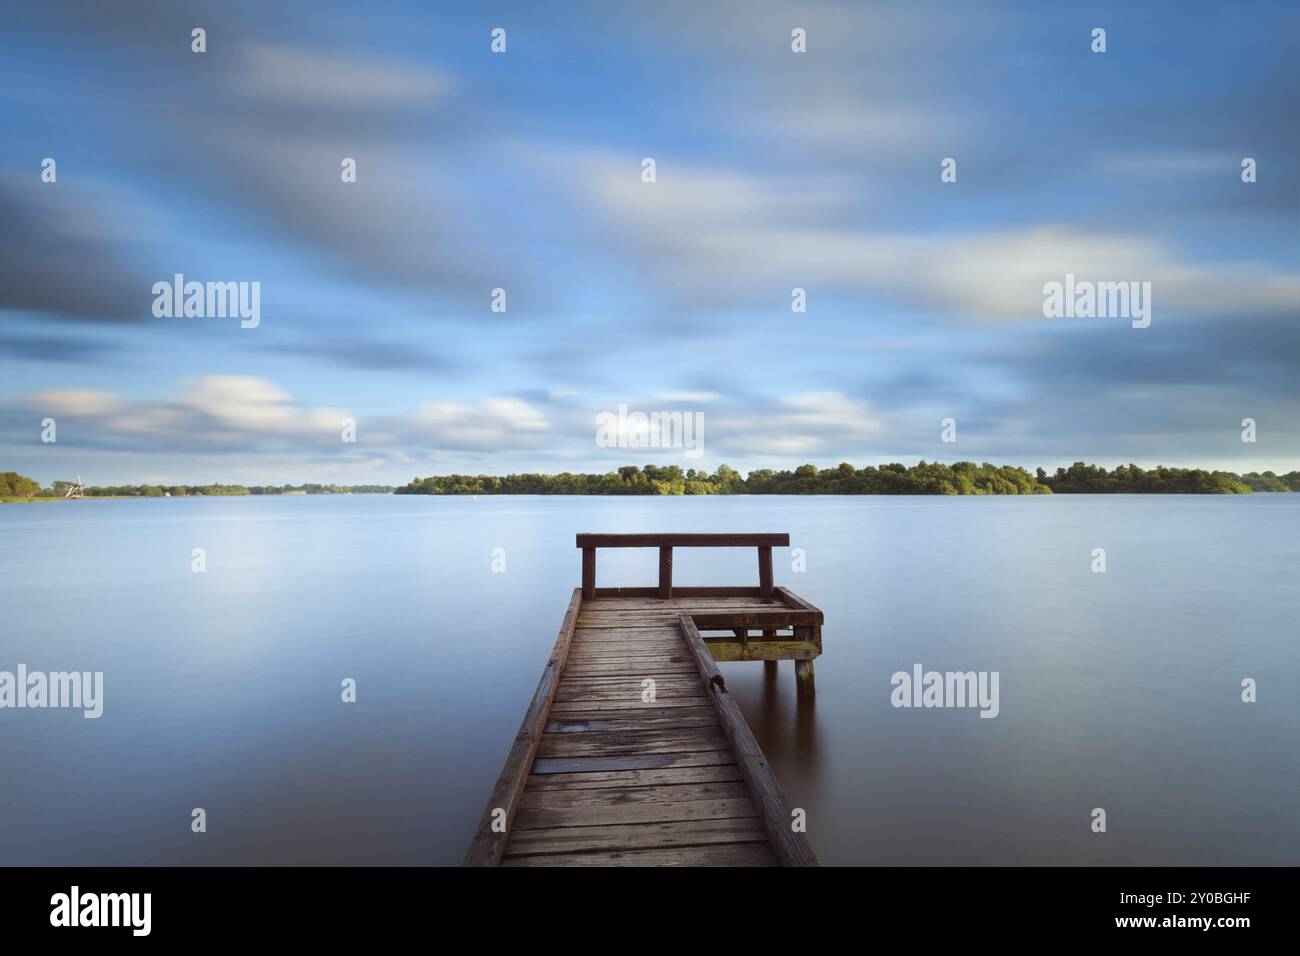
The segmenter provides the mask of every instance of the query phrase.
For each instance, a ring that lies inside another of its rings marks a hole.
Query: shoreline
[[[449,492],[402,494],[395,492],[299,495],[182,495],[160,496],[132,495],[88,495],[77,499],[46,497],[0,497],[0,504],[24,504],[106,500],[128,501],[134,500],[233,499],[238,500],[284,498],[356,497],[363,496],[389,497],[470,498],[484,497],[499,498],[739,498],[945,498],[1103,497],[1211,497],[1215,498],[1287,496],[1296,492],[1285,491],[1252,491],[1241,493],[1206,491],[1162,491],[1142,492],[1126,491],[1065,491],[1042,494],[1019,494],[999,492],[952,493],[884,492],[856,493],[828,492],[795,493],[781,492],[755,492],[735,494],[674,494],[640,493],[607,494],[589,493],[539,493]]]

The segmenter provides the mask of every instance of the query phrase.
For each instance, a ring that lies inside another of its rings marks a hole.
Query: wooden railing
[[[576,546],[582,550],[582,594],[585,600],[594,598],[596,589],[596,551],[600,548],[659,548],[659,574],[658,597],[667,599],[672,597],[672,571],[673,549],[679,547],[756,547],[758,552],[759,592],[763,597],[770,597],[774,592],[772,558],[772,548],[789,546],[789,533],[732,534],[728,533],[643,533],[625,534],[579,533],[576,537]]]

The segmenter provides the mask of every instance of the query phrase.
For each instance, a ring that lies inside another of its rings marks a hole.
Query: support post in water
[[[813,659],[794,661],[795,667],[797,697],[811,697],[815,695],[814,667]]]
[[[794,660],[797,697],[811,697],[815,695],[815,685],[813,659],[798,659]],[[814,634],[814,627],[807,625],[797,625],[792,629],[796,640],[820,640],[820,633]]]

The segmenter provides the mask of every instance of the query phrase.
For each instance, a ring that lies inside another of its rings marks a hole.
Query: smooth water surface
[[[776,579],[826,612],[815,704],[796,706],[791,663],[770,682],[757,662],[723,667],[792,804],[807,810],[811,843],[828,864],[1295,864],[1300,862],[1300,534],[1300,494],[1240,497],[1070,496],[1019,498],[815,497],[633,498],[325,496],[110,500],[0,506],[0,669],[104,671],[103,718],[62,710],[0,710],[0,864],[458,864],[533,691],[580,570],[575,531],[788,531],[806,554],[806,573],[793,573],[791,551],[777,549]],[[927,669],[999,671],[1000,716],[989,720],[968,709],[894,709],[889,677],[918,663]],[[684,585],[757,583],[753,551],[678,551],[674,579]],[[601,585],[655,582],[655,552],[601,552]],[[358,703],[340,702],[342,678],[356,678]],[[1241,702],[1242,678],[1258,681],[1258,703]],[[194,807],[207,810],[207,833],[190,832]],[[1090,832],[1095,807],[1107,810],[1107,833]],[[206,550],[207,573],[191,571],[193,548]],[[1091,571],[1096,547],[1106,548],[1107,573]],[[494,548],[504,549],[505,573],[492,572]]]

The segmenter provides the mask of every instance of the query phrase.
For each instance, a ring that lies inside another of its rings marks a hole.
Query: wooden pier
[[[795,661],[798,693],[813,694],[813,660],[821,653],[822,612],[772,581],[772,547],[789,546],[788,534],[578,534],[577,545],[582,551],[582,587],[575,590],[530,706],[465,857],[465,866],[696,866],[817,865],[815,857],[764,756],[719,671],[716,661]],[[759,587],[673,587],[673,549],[689,547],[754,547],[758,552]],[[659,548],[659,585],[647,588],[596,588],[598,548]]]

